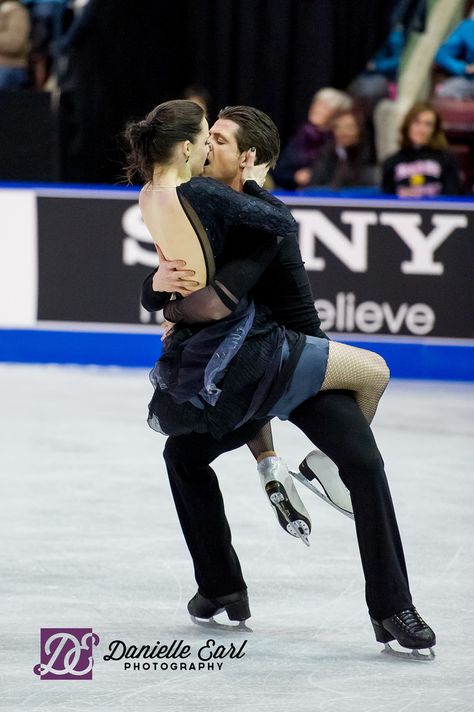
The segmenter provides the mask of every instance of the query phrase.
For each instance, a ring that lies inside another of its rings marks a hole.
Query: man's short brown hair
[[[236,123],[239,128],[236,136],[238,147],[240,152],[248,151],[252,146],[256,148],[256,164],[268,163],[270,167],[274,167],[278,158],[280,150],[280,140],[278,130],[271,118],[261,110],[247,106],[227,106],[218,113],[218,119],[227,119]]]

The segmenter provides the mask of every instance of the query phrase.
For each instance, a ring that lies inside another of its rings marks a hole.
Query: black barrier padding
[[[57,180],[57,159],[55,122],[51,108],[51,96],[50,92],[28,91],[0,91],[0,180],[10,181],[29,181],[48,182]]]

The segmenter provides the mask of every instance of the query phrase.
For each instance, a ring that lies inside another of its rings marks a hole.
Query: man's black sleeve
[[[155,274],[158,268],[147,275],[142,285],[141,302],[142,306],[149,312],[159,311],[165,307],[171,299],[172,294],[167,292],[157,292],[153,290],[152,282]]]

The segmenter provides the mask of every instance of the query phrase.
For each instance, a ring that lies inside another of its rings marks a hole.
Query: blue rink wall
[[[474,381],[473,294],[472,266],[474,262],[474,199],[403,201],[379,195],[322,195],[306,194],[282,194],[298,224],[299,244],[324,330],[334,339],[376,351],[386,359],[394,378],[432,379]],[[159,322],[140,306],[139,294],[143,277],[157,265],[157,255],[137,207],[138,189],[43,185],[0,184],[0,362],[83,364],[149,368],[159,356],[162,346]]]
[[[1,329],[0,334],[0,361],[23,363],[52,363],[151,368],[161,352],[161,334],[126,333],[48,330],[40,329]],[[337,339],[346,343],[375,351],[384,357],[394,378],[467,381],[474,381],[474,346],[469,343],[463,344],[397,341],[393,339],[365,341],[350,340],[337,335]]]

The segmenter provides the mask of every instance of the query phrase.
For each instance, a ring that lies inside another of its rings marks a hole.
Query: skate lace
[[[421,617],[415,609],[411,609],[398,613],[396,617],[401,627],[410,632],[418,631],[425,627],[426,627],[426,623]]]

